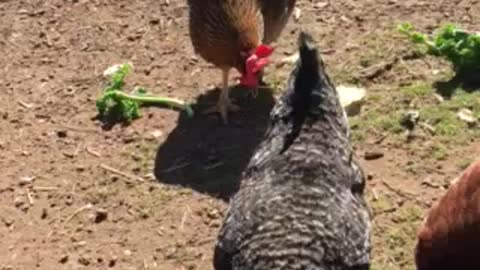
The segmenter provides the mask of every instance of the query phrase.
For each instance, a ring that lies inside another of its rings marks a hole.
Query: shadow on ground
[[[243,89],[236,88],[231,91],[232,100],[245,110],[229,115],[229,125],[223,125],[218,115],[205,115],[201,113],[210,105],[215,103],[218,96],[218,90],[209,91],[204,95],[200,96],[193,108],[195,112],[195,118],[189,118],[184,114],[180,114],[176,128],[159,148],[156,156],[154,173],[157,179],[163,183],[187,187],[211,196],[227,200],[238,188],[241,175],[257,146],[261,141],[269,123],[269,113],[273,106],[274,100],[271,89],[260,89],[257,99],[246,97],[247,92]]]
[[[451,79],[447,81],[441,81],[434,83],[434,88],[436,88],[438,93],[449,100],[455,93],[460,88],[468,92],[472,92],[475,91],[480,90],[480,68],[471,72],[461,73],[456,75]]]

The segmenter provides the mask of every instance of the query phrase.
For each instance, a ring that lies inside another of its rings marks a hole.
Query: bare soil
[[[221,81],[220,72],[194,55],[188,35],[186,2],[178,0],[125,1],[121,0],[0,0],[0,179],[0,269],[134,269],[210,270],[214,243],[229,197],[236,190],[240,176],[268,124],[268,113],[291,67],[273,64],[268,69],[267,81],[276,89],[264,90],[258,99],[252,100],[240,89],[234,91],[235,98],[246,110],[231,116],[231,125],[222,126],[217,116],[205,116],[198,112],[216,99],[217,91],[213,88]],[[320,42],[329,70],[337,83],[360,83],[373,93],[385,93],[416,80],[429,80],[428,67],[439,63],[417,62],[401,58],[409,49],[394,30],[398,22],[410,21],[426,32],[444,22],[456,22],[467,28],[477,30],[480,22],[480,3],[476,1],[361,0],[316,1],[298,0],[299,17],[292,20],[276,48],[276,60],[294,52],[298,29],[306,29]],[[461,169],[458,161],[468,156],[474,157],[480,150],[480,143],[473,141],[457,145],[452,141],[450,154],[443,160],[435,159],[430,152],[418,151],[415,144],[400,144],[388,135],[380,141],[377,134],[368,134],[354,145],[368,176],[368,196],[375,213],[373,239],[375,268],[380,269],[412,269],[412,248],[415,230],[425,211]],[[143,117],[128,126],[117,125],[106,131],[96,119],[95,101],[105,83],[102,73],[108,66],[127,61],[133,63],[135,70],[127,79],[131,86],[139,83],[155,93],[192,101],[197,114],[191,119],[176,111],[160,108],[143,108]],[[381,159],[364,161],[364,153],[373,149],[384,154]],[[374,106],[376,101],[369,100],[367,106]],[[400,64],[410,68],[399,69]]]

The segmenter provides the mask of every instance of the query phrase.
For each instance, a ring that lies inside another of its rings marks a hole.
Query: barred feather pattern
[[[302,32],[299,41],[300,59],[291,74],[286,92],[271,114],[271,126],[244,173],[240,189],[231,201],[222,227],[219,233],[214,259],[215,270],[363,270],[369,269],[370,237],[370,213],[363,197],[365,182],[363,173],[353,156],[348,137],[348,126],[344,111],[339,102],[335,88],[325,71],[324,65],[310,36]]]

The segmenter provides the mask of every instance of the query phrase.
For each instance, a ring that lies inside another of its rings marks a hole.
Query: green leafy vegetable
[[[183,101],[177,99],[147,95],[146,89],[142,87],[138,87],[130,94],[125,93],[123,90],[125,84],[124,80],[132,68],[130,64],[121,64],[123,65],[113,67],[106,71],[105,75],[111,75],[111,81],[103,91],[102,96],[97,99],[96,104],[100,117],[107,117],[116,121],[124,121],[128,123],[137,118],[141,117],[140,106],[145,105],[165,105],[185,110],[189,116],[193,116],[193,111],[190,106]]]
[[[472,34],[458,28],[455,25],[449,24],[440,29],[436,35],[431,36],[415,31],[414,27],[409,23],[399,25],[398,30],[409,37],[412,42],[426,48],[428,54],[446,58],[453,64],[453,67],[457,73],[469,73],[472,71],[480,70],[480,34]]]

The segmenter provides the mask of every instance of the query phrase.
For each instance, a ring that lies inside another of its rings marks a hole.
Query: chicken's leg
[[[216,113],[216,112],[220,113],[221,116],[224,123],[227,124],[228,122],[228,111],[235,111],[233,112],[240,110],[240,107],[232,103],[231,102],[229,96],[229,88],[228,84],[229,76],[229,69],[222,69],[222,78],[223,78],[221,91],[220,94],[219,99],[216,105],[213,106],[205,111],[204,110],[204,114]]]
[[[261,88],[267,88],[268,86],[269,85],[265,82],[264,77],[265,72],[263,69],[259,71],[258,76],[258,84],[257,88],[253,90],[253,96],[256,98],[258,95],[258,89]]]

